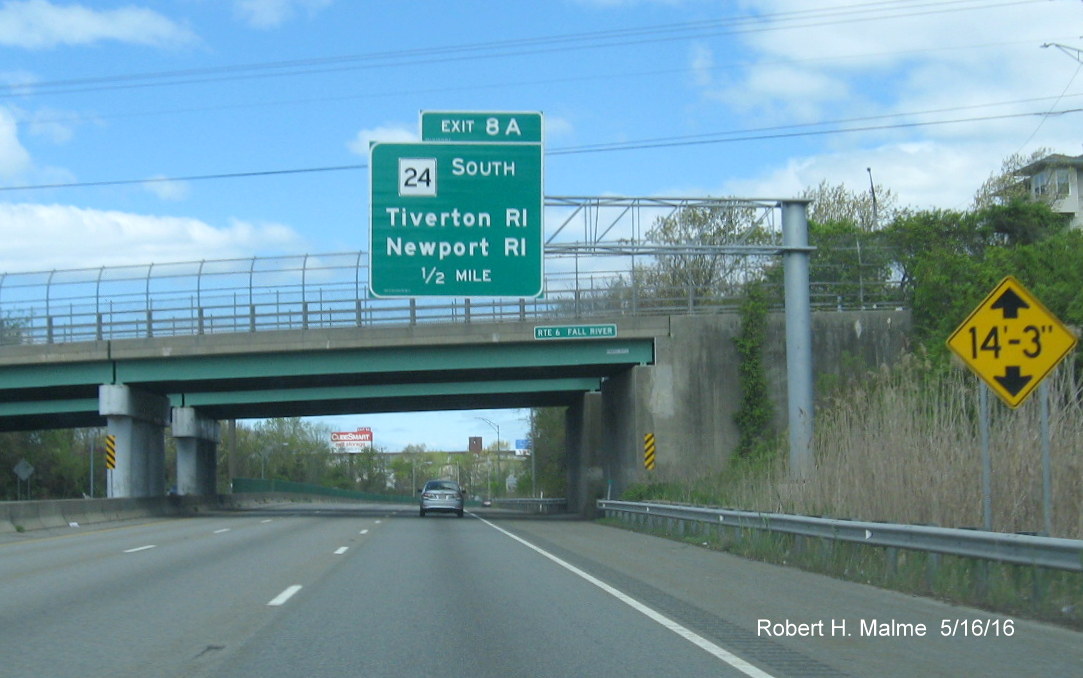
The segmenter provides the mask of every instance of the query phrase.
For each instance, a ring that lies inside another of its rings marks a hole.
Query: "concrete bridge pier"
[[[605,477],[600,453],[602,433],[601,419],[602,397],[600,393],[591,392],[582,394],[578,402],[566,409],[566,455],[568,506],[570,511],[584,515],[592,515],[595,499],[604,496]]]
[[[169,420],[170,405],[166,397],[134,390],[123,384],[104,384],[99,387],[99,414],[106,417],[108,433],[116,437],[116,467],[113,471],[108,497],[136,497],[161,496],[165,494],[165,454],[164,429]]]
[[[650,383],[651,366],[634,366],[606,379],[600,392],[586,393],[567,410],[566,420],[569,509],[587,515],[592,514],[596,498],[618,498],[629,485],[643,479],[642,441],[645,433],[652,431],[653,414],[650,403],[643,397],[644,383]]]
[[[630,485],[643,479],[642,441],[645,433],[653,430],[651,424],[653,419],[650,406],[641,392],[641,382],[648,380],[653,366],[634,366],[611,377],[604,382],[602,389],[602,424],[604,432],[605,471],[607,482],[607,491],[614,499],[618,498]]]
[[[202,415],[193,407],[175,407],[172,411],[172,434],[176,441],[177,453],[176,469],[177,473],[177,492],[181,495],[192,495],[207,496],[216,494],[217,445],[220,439],[218,422]]]

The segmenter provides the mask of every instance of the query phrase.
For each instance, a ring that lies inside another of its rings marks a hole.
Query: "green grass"
[[[726,468],[694,478],[663,478],[630,486],[621,498],[633,501],[656,501],[906,524],[972,527],[983,525],[980,437],[977,422],[978,383],[970,372],[935,367],[918,356],[909,356],[892,369],[884,368],[835,387],[834,394],[817,402],[814,472],[809,480],[792,481],[785,465],[786,452],[782,441],[764,445],[753,456],[733,460]],[[1083,574],[983,562],[967,559],[807,539],[758,531],[747,533],[713,531],[679,538],[749,557],[917,594],[1083,627]],[[996,532],[1043,532],[1039,405],[1036,395],[1013,411],[992,398],[990,450],[993,461],[992,520]],[[1083,388],[1067,366],[1050,375],[1050,421],[1053,486],[1052,536],[1083,539],[1083,494],[1078,487],[1083,474]]]
[[[794,567],[846,580],[943,600],[1005,614],[1041,620],[1083,630],[1083,574],[928,553],[920,551],[898,550],[756,530],[687,523],[682,530],[668,528],[668,522],[650,527],[635,526],[614,517],[597,521],[602,524],[651,534],[714,550],[724,551],[753,560]]]

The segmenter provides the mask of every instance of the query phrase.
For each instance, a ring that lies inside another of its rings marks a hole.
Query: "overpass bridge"
[[[699,449],[730,450],[735,439],[726,393],[736,382],[736,360],[729,337],[736,336],[738,299],[701,301],[702,290],[692,282],[664,285],[644,274],[644,265],[667,259],[709,256],[739,282],[782,254],[786,268],[786,316],[773,365],[791,367],[773,376],[778,412],[788,412],[792,463],[808,456],[811,438],[812,303],[839,310],[835,294],[809,288],[803,202],[609,198],[546,200],[549,208],[569,211],[546,245],[546,293],[541,299],[370,299],[364,252],[157,264],[0,275],[0,431],[104,425],[118,438],[114,496],[152,496],[164,493],[164,429],[169,426],[178,446],[178,489],[185,494],[214,493],[218,420],[319,414],[567,406],[571,500],[584,503],[600,483],[618,487],[640,476],[643,433],[657,433],[660,466],[694,468]],[[783,225],[773,243],[657,246],[643,244],[641,226],[650,214],[673,215],[687,208],[738,210],[763,225],[782,207]],[[592,337],[549,338],[538,326],[600,326],[607,330]],[[560,242],[577,218],[583,225],[582,240]],[[904,326],[888,317],[888,335]],[[866,316],[863,328],[882,321]]]

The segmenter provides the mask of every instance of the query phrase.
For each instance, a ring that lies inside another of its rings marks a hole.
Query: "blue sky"
[[[1045,147],[1073,156],[1080,153],[1081,65],[1044,42],[1083,47],[1083,4],[1077,0],[714,1],[704,0],[415,0],[235,0],[113,1],[5,0],[0,2],[0,187],[122,182],[343,167],[347,169],[259,176],[0,191],[0,272],[267,255],[353,251],[368,248],[368,141],[416,139],[420,110],[529,110],[545,114],[546,195],[667,195],[789,197],[824,180],[864,191],[871,166],[877,183],[895,192],[901,205],[962,209],[1005,157]],[[373,426],[379,446],[463,447],[466,436],[493,433],[477,416],[497,421],[507,442],[526,435],[525,412],[510,411],[418,416],[335,418],[335,429]],[[615,144],[617,149],[590,151],[595,144]]]

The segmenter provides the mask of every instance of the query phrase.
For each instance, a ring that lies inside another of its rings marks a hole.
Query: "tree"
[[[897,198],[891,190],[877,185],[870,191],[851,191],[843,184],[831,185],[825,179],[816,188],[805,188],[800,197],[810,201],[808,212],[808,221],[823,224],[833,224],[850,223],[862,232],[876,231],[888,224],[898,215]]]
[[[23,338],[23,331],[28,323],[25,318],[18,318],[13,316],[9,313],[6,317],[0,318],[0,345],[7,345],[20,343]]]
[[[527,472],[532,468],[537,472],[536,485],[538,491],[548,497],[565,497],[567,492],[567,478],[565,430],[565,408],[536,408],[531,410],[530,419],[530,434],[531,454],[534,455],[533,463],[528,465]]]
[[[746,255],[718,252],[660,254],[652,264],[639,270],[639,276],[649,296],[685,299],[689,308],[736,295],[749,277]],[[645,236],[650,243],[667,246],[716,246],[769,244],[777,238],[758,218],[758,209],[750,206],[686,207],[669,216],[658,219]]]
[[[1003,244],[1010,246],[1033,244],[1068,229],[1072,216],[1065,214],[1058,214],[1051,211],[1049,204],[1016,197],[1006,203],[987,206],[977,212],[981,226],[985,232],[999,236]]]
[[[1051,151],[1047,148],[1040,148],[1028,155],[1017,153],[1010,155],[1002,161],[1000,170],[992,173],[974,195],[972,209],[976,211],[995,205],[1005,204],[1017,199],[1032,200],[1031,195],[1025,183],[1020,179],[1019,170],[1050,155]]]
[[[0,499],[14,500],[29,487],[32,499],[69,498],[80,497],[90,493],[91,456],[94,456],[94,496],[105,496],[105,472],[102,446],[104,433],[100,428],[13,432],[0,434],[0,467],[5,471],[0,476]],[[34,467],[34,474],[20,492],[18,479],[11,471],[23,458]]]
[[[994,286],[1006,275],[1015,275],[1037,295],[1052,312],[1066,322],[1076,323],[1083,319],[1083,266],[1083,234],[1065,229],[1065,220],[1043,203],[1015,201],[1005,205],[991,205],[973,212],[960,212],[936,210],[912,213],[899,218],[885,232],[894,250],[895,265],[900,269],[912,312],[915,339],[926,346],[931,355],[946,356],[944,341]]]

